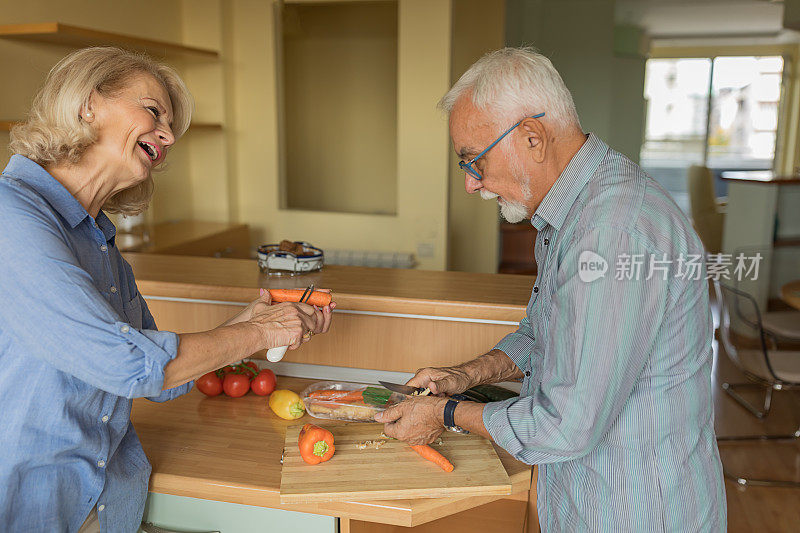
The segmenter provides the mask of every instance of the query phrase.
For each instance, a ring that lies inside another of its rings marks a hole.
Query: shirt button
[[[108,422],[109,418],[109,416],[108,415],[104,415],[101,420],[102,420],[103,424],[104,423]]]
[[[97,509],[98,512],[102,512],[105,508],[106,507],[102,504],[98,506]]]
[[[99,226],[97,222],[95,222],[97,221],[93,222],[93,226],[96,228],[99,228]]]
[[[121,325],[120,331],[123,333],[128,333],[130,329],[131,328],[127,325],[123,325],[122,327]]]
[[[117,292],[117,288],[115,286],[111,286],[110,288],[110,292],[112,293],[116,293]]]
[[[103,468],[105,465],[105,461],[101,459],[101,460],[98,461],[97,464],[98,467]]]
[[[545,238],[544,241],[544,245],[547,246],[549,245],[549,239]]]
[[[525,374],[528,377],[530,377],[531,373],[530,371],[526,371]]]
[[[539,289],[536,285],[533,289],[534,294],[535,293],[538,293],[539,291]]]
[[[106,252],[107,250],[107,246],[105,245],[101,245],[100,248],[101,251]]]

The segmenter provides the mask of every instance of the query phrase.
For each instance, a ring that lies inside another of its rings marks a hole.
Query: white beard
[[[500,207],[501,215],[504,219],[510,223],[517,223],[528,218],[527,209],[524,205],[514,202],[508,202],[502,198],[497,201]],[[480,193],[482,199],[487,200],[498,198],[498,194],[490,192],[481,188]]]

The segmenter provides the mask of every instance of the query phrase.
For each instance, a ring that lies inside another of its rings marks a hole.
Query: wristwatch
[[[453,399],[448,399],[445,405],[444,410],[444,425],[446,429],[453,432],[465,434],[469,434],[469,431],[466,430],[455,424],[454,417],[454,413],[455,409],[459,402]]]

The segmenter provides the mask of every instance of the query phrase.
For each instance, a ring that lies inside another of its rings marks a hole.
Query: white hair
[[[439,102],[439,106],[449,114],[460,97],[470,92],[472,104],[482,110],[500,114],[504,123],[519,120],[525,116],[545,112],[544,121],[560,131],[581,127],[571,94],[549,59],[531,47],[514,48],[508,47],[486,54],[467,70]]]

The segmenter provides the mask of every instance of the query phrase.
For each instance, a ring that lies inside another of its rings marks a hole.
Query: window
[[[775,153],[784,58],[780,56],[746,56],[711,58],[651,59],[647,61],[644,92],[647,108],[645,137],[640,156],[642,167],[671,193],[680,207],[689,213],[689,205],[686,180],[688,166],[695,164],[709,167],[717,178],[724,170],[772,170]],[[715,187],[718,197],[726,193],[725,182],[715,179]]]

